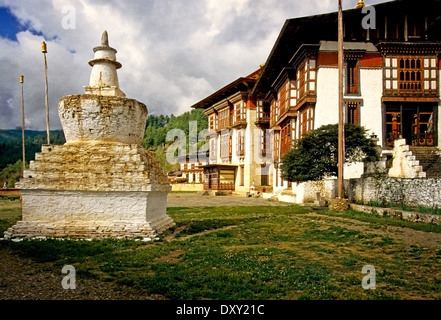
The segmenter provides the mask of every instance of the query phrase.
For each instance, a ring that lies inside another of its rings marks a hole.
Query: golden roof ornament
[[[363,0],[359,0],[359,1],[356,7],[357,9],[365,7],[364,1]]]

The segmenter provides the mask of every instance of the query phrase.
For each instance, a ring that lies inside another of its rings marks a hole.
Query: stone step
[[[426,177],[430,178],[434,178],[441,177],[441,160],[440,151],[435,147],[420,147],[410,146],[410,150],[419,162],[419,164],[423,167],[423,171],[426,172]]]

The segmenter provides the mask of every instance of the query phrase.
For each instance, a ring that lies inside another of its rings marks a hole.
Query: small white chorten
[[[109,46],[107,30],[102,33],[101,46],[97,46],[93,50],[95,54],[94,59],[89,61],[89,65],[93,67],[90,78],[89,85],[84,87],[86,94],[92,94],[104,96],[116,96],[125,97],[124,92],[120,90],[117,72],[122,66],[120,62],[116,61],[116,56],[117,50]]]

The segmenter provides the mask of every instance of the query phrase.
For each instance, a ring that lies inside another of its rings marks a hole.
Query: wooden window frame
[[[300,113],[300,130],[299,135],[300,133],[300,138],[302,137],[309,132],[313,130],[314,130],[314,109],[316,109],[312,106],[310,106],[306,108]]]
[[[359,93],[359,60],[347,60],[346,65],[346,94],[351,95],[358,95]]]
[[[345,102],[346,110],[346,117],[347,117],[346,121],[347,123],[351,123],[356,125],[360,125],[360,101],[347,101]]]
[[[217,137],[211,137],[210,140],[209,145],[210,149],[209,154],[209,160],[213,162],[216,162],[217,160]]]
[[[291,146],[291,121],[289,121],[282,127],[281,131],[280,146],[280,158],[281,158],[290,150]]]
[[[279,161],[280,157],[279,151],[280,149],[280,144],[279,146],[280,140],[280,132],[278,131],[274,133],[274,157],[276,161]]]
[[[298,97],[297,101],[301,100],[306,96],[307,92],[307,84],[306,77],[307,69],[306,71],[307,65],[305,60],[300,66],[297,73],[297,91]]]
[[[246,156],[245,155],[245,130],[237,130],[236,145],[236,152],[237,156],[242,157]]]
[[[432,55],[392,55],[384,57],[383,72],[383,76],[384,94],[388,96],[395,95],[420,96],[437,96],[439,93],[439,79],[438,60],[436,56]]]

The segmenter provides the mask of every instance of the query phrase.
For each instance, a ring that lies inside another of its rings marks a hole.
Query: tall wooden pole
[[[48,89],[47,70],[47,62],[46,58],[47,48],[46,44],[43,40],[42,47],[42,52],[44,56],[44,60],[45,78],[45,94],[46,114],[46,119],[47,139],[47,143],[49,146],[50,142],[50,134],[49,115],[49,110],[48,93]]]
[[[338,0],[338,69],[339,77],[338,94],[339,116],[339,132],[338,155],[338,197],[343,200],[344,196],[344,174],[345,148],[345,134],[344,127],[345,123],[344,114],[344,106],[343,93],[344,87],[343,80],[344,82],[343,72],[344,64],[343,23],[342,0]]]
[[[24,176],[25,166],[25,126],[24,107],[24,97],[23,90],[24,76],[22,75],[20,76],[21,90],[21,101],[22,121],[22,156],[23,160],[22,161],[23,174]]]

